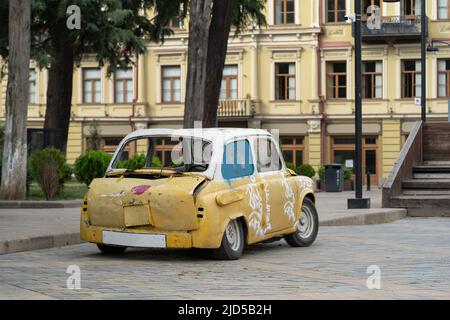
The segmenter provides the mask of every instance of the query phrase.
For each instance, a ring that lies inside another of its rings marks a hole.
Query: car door
[[[252,150],[248,139],[241,139],[227,143],[224,148],[223,158],[221,168],[221,173],[224,180],[227,181],[231,188],[244,196],[242,209],[247,218],[249,227],[249,243],[256,242],[264,239],[265,235],[272,228],[268,222],[267,207],[265,200],[263,185],[259,176],[255,174],[256,172]]]
[[[268,233],[285,229],[293,225],[296,219],[295,210],[295,190],[293,186],[288,180],[283,166],[283,162],[276,144],[270,137],[257,137],[254,142],[253,146],[256,157],[256,162],[257,174],[264,190],[263,194],[265,199],[271,230],[268,230]]]

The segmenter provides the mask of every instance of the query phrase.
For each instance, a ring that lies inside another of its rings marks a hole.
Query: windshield
[[[135,170],[149,168],[159,168],[172,169],[181,172],[202,172],[207,170],[211,160],[212,148],[212,142],[198,138],[190,137],[182,137],[162,136],[160,137],[144,137],[128,141],[120,150],[113,162],[112,169],[122,169]]]

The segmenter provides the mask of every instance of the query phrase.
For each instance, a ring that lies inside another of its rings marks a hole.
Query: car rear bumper
[[[125,246],[130,247],[153,248],[192,248],[192,236],[187,232],[181,232],[177,231],[171,232],[140,229],[122,229],[106,228],[88,225],[82,222],[81,227],[81,240],[93,243]]]

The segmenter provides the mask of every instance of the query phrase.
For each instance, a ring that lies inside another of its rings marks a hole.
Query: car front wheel
[[[114,246],[103,244],[97,244],[97,246],[100,251],[105,254],[112,255],[120,254],[124,253],[127,248],[127,247],[118,246]]]
[[[302,210],[300,218],[296,224],[296,232],[285,236],[285,239],[288,244],[294,247],[307,247],[313,244],[317,236],[319,227],[319,223],[318,214],[314,204],[309,198],[305,198],[302,206]]]
[[[213,250],[214,257],[218,259],[225,260],[234,260],[238,259],[242,256],[244,245],[245,240],[243,227],[241,221],[237,220],[231,220],[225,230],[222,240],[220,248]]]

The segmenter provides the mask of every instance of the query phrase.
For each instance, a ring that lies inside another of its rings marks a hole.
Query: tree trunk
[[[194,122],[201,121],[203,127],[217,127],[217,110],[219,103],[220,90],[228,43],[233,13],[234,4],[234,0],[192,0],[190,4],[190,13],[187,84],[184,123],[185,127],[194,127]]]
[[[49,141],[49,145],[54,147],[64,152],[66,151],[67,140],[71,114],[72,90],[73,82],[74,60],[73,50],[71,46],[63,43],[57,46],[57,52],[55,56],[55,61],[50,67],[48,75],[47,102],[44,128],[48,133]]]
[[[204,105],[203,120],[203,127],[217,127],[217,113],[218,109],[221,85],[228,45],[228,41],[230,32],[234,5],[234,0],[222,1],[224,0],[214,0],[212,15],[212,20],[209,32],[208,49],[207,59],[205,91],[206,92]]]
[[[212,0],[190,0],[189,42],[188,47],[188,65],[186,91],[184,119],[184,128],[193,128],[196,121],[203,121],[203,115],[205,107],[205,96],[207,93],[205,88],[207,73],[207,59],[208,49],[209,31],[211,20],[211,14]]]
[[[29,74],[30,52],[30,31],[31,9],[31,0],[11,0],[9,3],[9,48],[8,71],[8,79],[6,97],[6,115],[4,145],[2,164],[2,176],[0,190],[0,195],[2,199],[17,200],[25,199],[26,193],[27,153],[27,116],[29,97]]]

